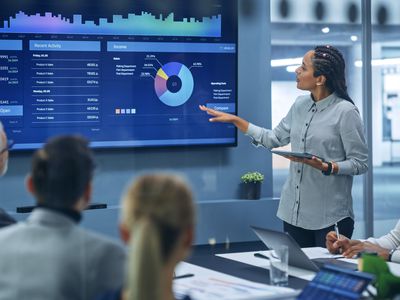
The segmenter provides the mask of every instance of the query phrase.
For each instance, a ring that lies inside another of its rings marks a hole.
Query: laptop
[[[254,226],[250,226],[255,233],[264,244],[270,249],[274,249],[281,245],[286,245],[289,249],[289,265],[292,266],[312,271],[317,272],[321,269],[320,268],[326,264],[330,264],[342,268],[353,270],[357,270],[357,264],[352,263],[343,261],[333,258],[319,258],[311,259],[303,252],[301,248],[295,240],[286,232],[280,232],[268,229],[258,227]]]

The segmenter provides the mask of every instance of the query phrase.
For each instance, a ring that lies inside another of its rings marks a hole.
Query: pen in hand
[[[337,237],[337,240],[340,240],[340,235],[338,227],[338,225],[336,222],[334,226]]]
[[[338,242],[340,239],[340,235],[338,226],[337,221],[334,226],[334,227],[337,237]],[[339,249],[339,253],[342,253],[342,249],[340,247]]]

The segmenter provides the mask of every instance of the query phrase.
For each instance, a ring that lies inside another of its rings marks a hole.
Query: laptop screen
[[[254,226],[250,226],[254,232],[266,246],[270,249],[274,249],[280,245],[284,245],[288,246],[289,250],[289,265],[292,266],[316,272],[320,269],[307,257],[307,256],[301,249],[297,243],[288,233],[275,231],[270,229],[262,228]]]

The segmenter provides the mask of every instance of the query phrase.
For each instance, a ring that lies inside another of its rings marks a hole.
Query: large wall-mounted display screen
[[[236,114],[237,100],[237,1],[229,0],[96,0],[3,0],[0,15],[0,119],[3,123],[9,138],[15,142],[14,149],[34,149],[40,147],[48,137],[66,133],[76,133],[86,136],[94,147],[132,147],[206,145],[236,145],[237,131],[232,125],[208,122],[209,117],[198,109],[199,104]]]

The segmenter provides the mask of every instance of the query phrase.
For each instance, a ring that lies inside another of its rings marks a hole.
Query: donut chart
[[[192,94],[194,86],[194,82],[192,74],[190,70],[184,65],[180,63],[176,62],[169,62],[161,67],[157,72],[155,78],[154,85],[155,91],[160,101],[169,106],[175,107],[183,104],[189,99]]]

